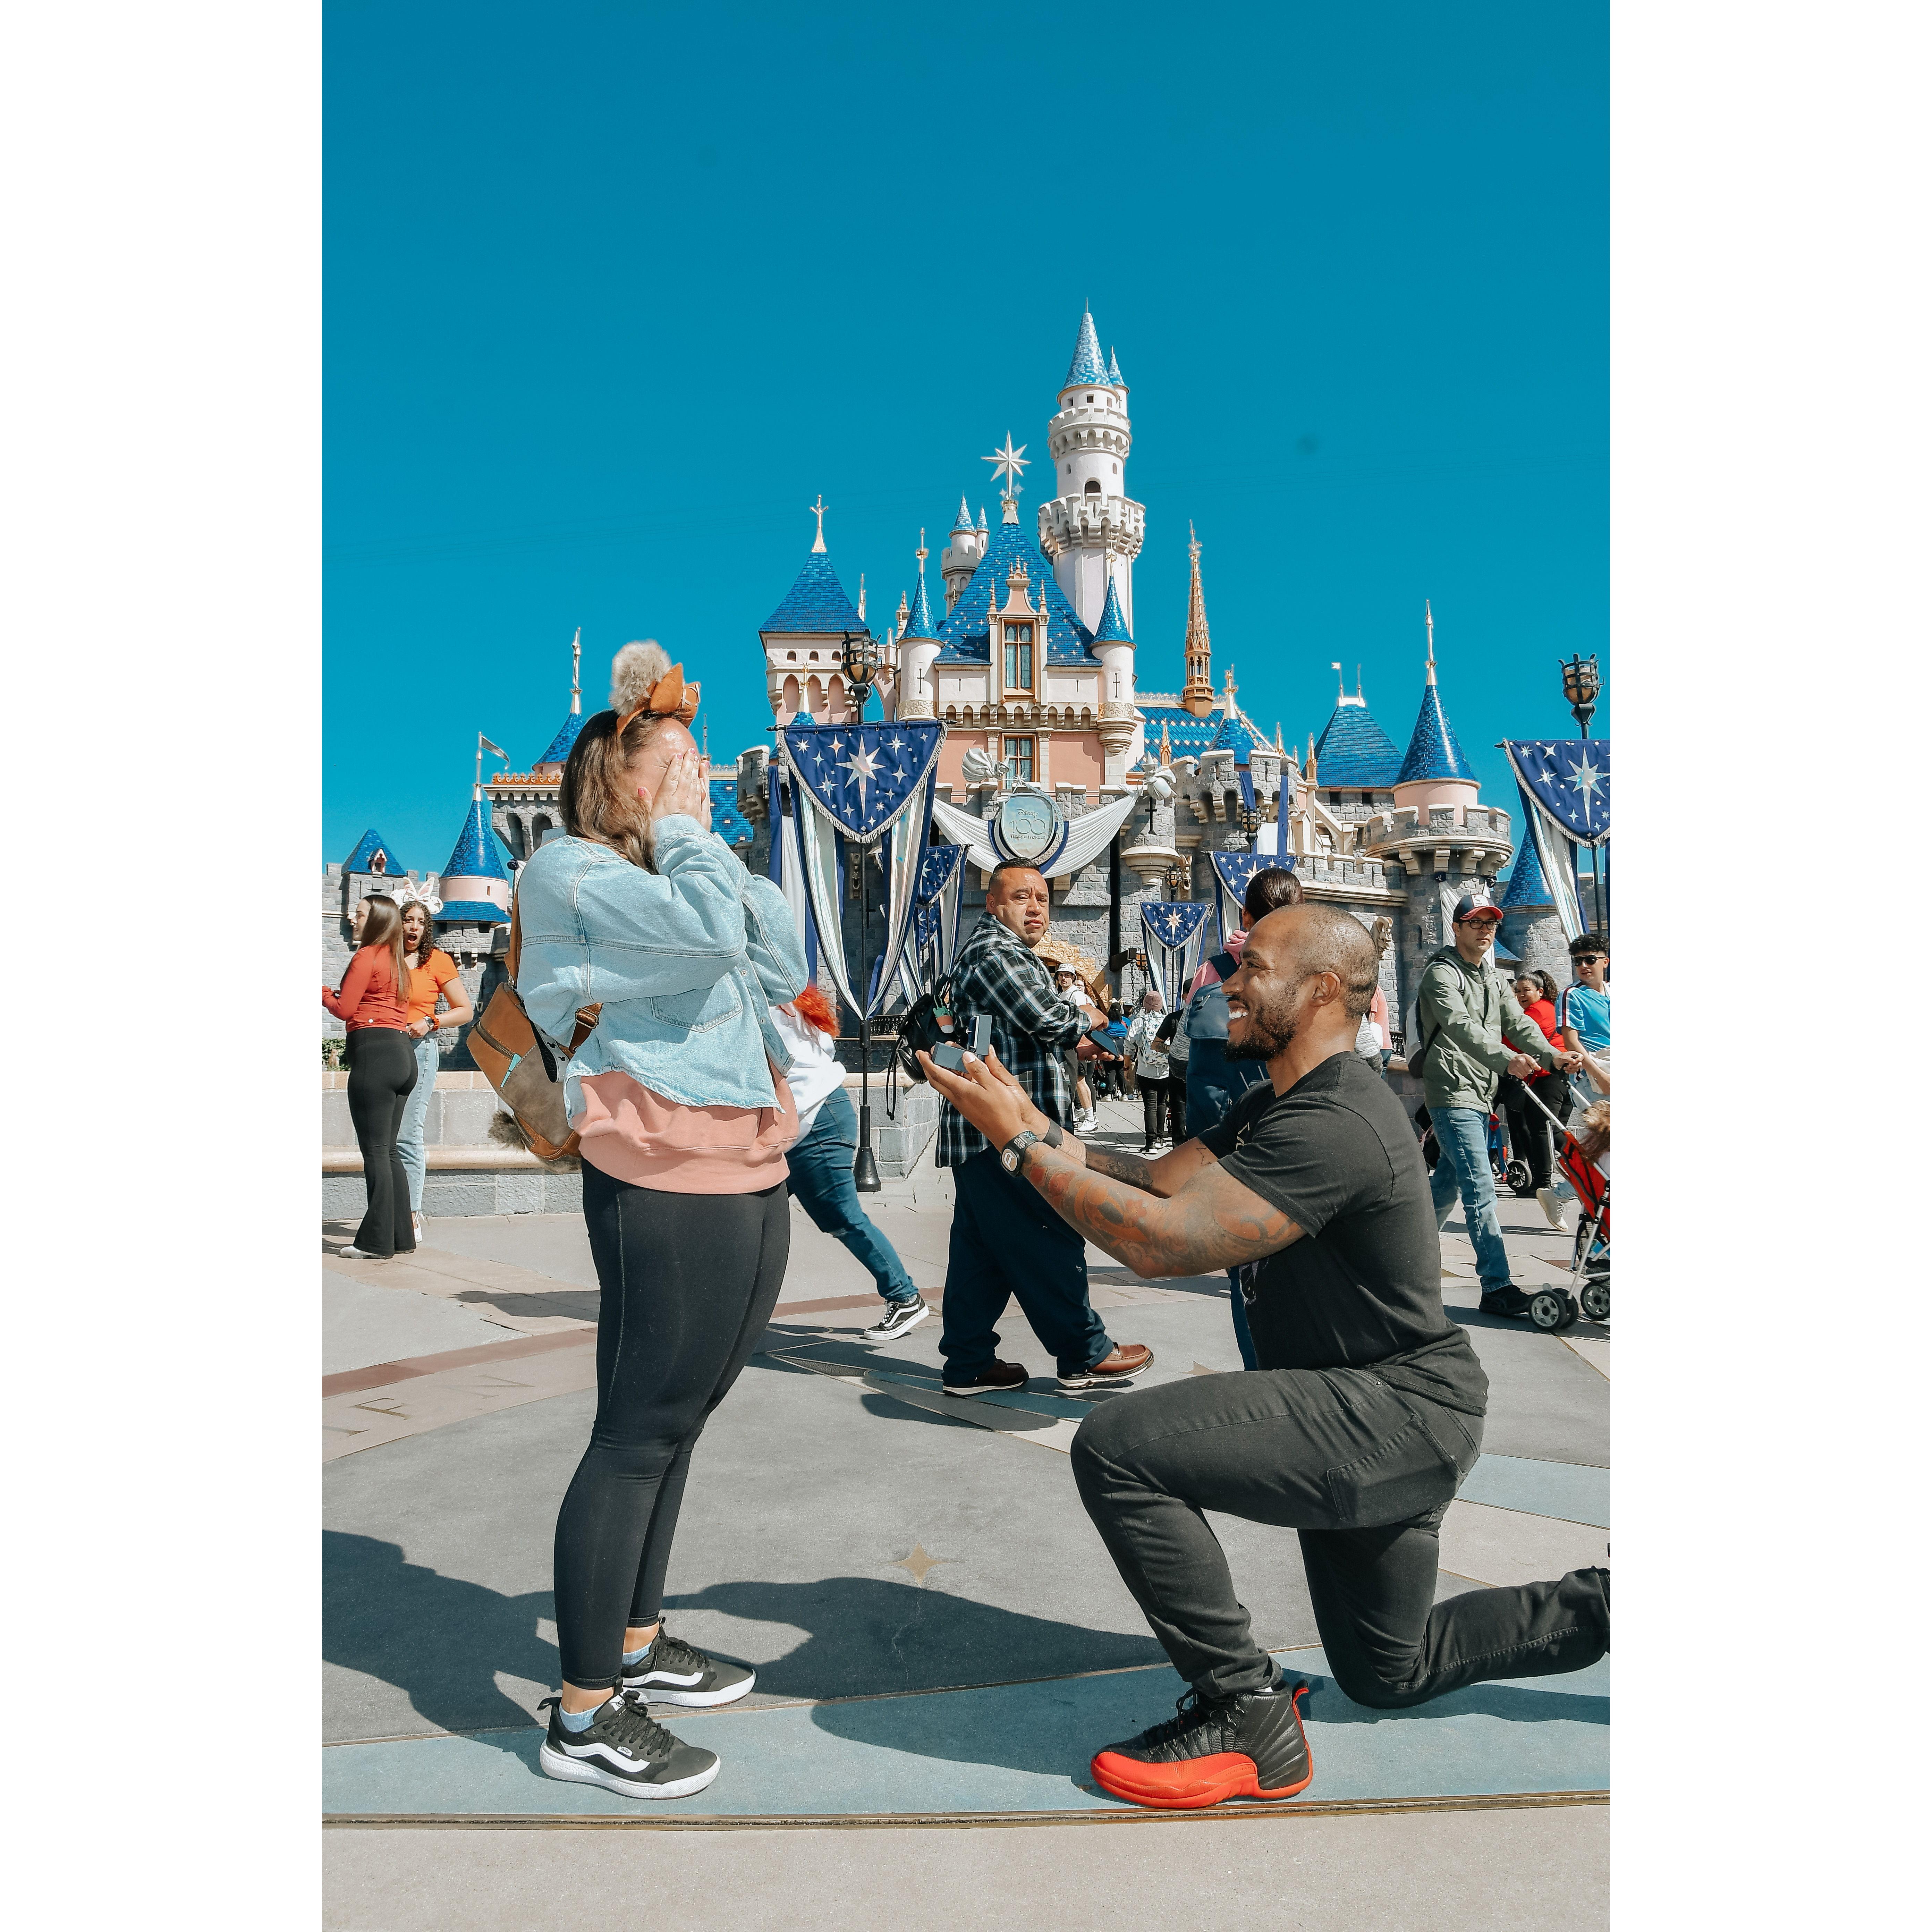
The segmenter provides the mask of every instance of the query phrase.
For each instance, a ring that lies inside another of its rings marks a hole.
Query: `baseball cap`
[[[1473,916],[1485,916],[1500,920],[1503,914],[1486,891],[1464,895],[1457,902],[1453,916],[1453,922],[1460,923]]]

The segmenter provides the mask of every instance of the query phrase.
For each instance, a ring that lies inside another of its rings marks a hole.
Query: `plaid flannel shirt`
[[[1083,1029],[1082,1009],[1071,999],[1058,996],[1049,965],[991,915],[985,915],[960,949],[953,970],[957,1008],[962,1021],[957,1038],[968,1037],[969,1016],[982,1012],[991,1016],[991,1048],[1042,1113],[1063,1126],[1070,1117],[1064,1056],[1077,1042]],[[934,1162],[938,1168],[957,1167],[988,1148],[991,1143],[949,1103],[942,1101]]]

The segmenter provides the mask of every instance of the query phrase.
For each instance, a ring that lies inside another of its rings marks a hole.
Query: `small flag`
[[[478,731],[478,743],[479,751],[486,751],[496,756],[507,760],[508,754]]]

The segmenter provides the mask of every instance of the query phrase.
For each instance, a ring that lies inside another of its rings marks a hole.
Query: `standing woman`
[[[707,1656],[662,1628],[665,1574],[693,1449],[707,1418],[735,1383],[776,1305],[788,1254],[788,1160],[798,1118],[784,1073],[792,1061],[769,1010],[794,1001],[807,982],[802,950],[786,899],[711,832],[707,770],[686,727],[699,696],[656,644],[631,644],[614,662],[610,708],[587,719],[566,761],[559,796],[566,835],[544,842],[519,875],[518,989],[533,1025],[560,1043],[592,1022],[572,1054],[560,1048],[568,1114],[580,1139],[584,1214],[602,1292],[597,1340],[598,1406],[590,1441],[560,1508],[554,1542],[554,1596],[562,1682],[538,1759],[547,1775],[650,1799],[700,1791],[718,1774],[716,1755],[684,1744],[650,1718],[646,1700],[705,1708],[732,1702],[752,1689],[752,1671]]]
[[[1552,1132],[1545,1118],[1525,1096],[1526,1088],[1562,1121],[1568,1119],[1574,1095],[1567,1075],[1546,1071],[1526,1084],[1506,1076],[1499,1082],[1498,1098],[1505,1112],[1511,1150],[1529,1166],[1532,1192],[1549,1189],[1551,1180]],[[1548,972],[1523,968],[1518,974],[1513,988],[1523,1013],[1559,1051],[1563,1045],[1556,1024],[1557,988]]]
[[[1140,1010],[1127,1028],[1124,1054],[1134,1071],[1144,1109],[1144,1155],[1156,1153],[1163,1138],[1170,1062],[1164,1045],[1155,1037],[1162,1022],[1162,1002],[1159,990],[1150,986],[1142,994]]]
[[[352,1244],[339,1252],[347,1258],[383,1258],[414,1250],[415,1239],[409,1210],[409,1184],[397,1145],[404,1107],[416,1079],[416,1061],[405,1026],[407,977],[402,916],[394,898],[372,893],[358,903],[352,927],[359,943],[338,991],[322,987],[322,1004],[345,1023],[349,1072],[348,1104],[362,1157],[368,1204]]]
[[[452,958],[430,940],[432,906],[426,896],[417,898],[406,885],[400,889],[410,990],[405,1028],[413,1041],[417,1081],[406,1106],[398,1147],[407,1176],[413,1238],[420,1242],[425,1162],[423,1138],[429,1104],[435,1089],[441,1054],[436,1034],[468,1024],[474,1010]],[[436,1011],[440,995],[448,1002],[441,1014]]]

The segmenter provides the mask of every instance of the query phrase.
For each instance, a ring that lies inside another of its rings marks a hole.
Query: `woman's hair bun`
[[[655,640],[628,642],[612,660],[610,706],[622,718],[643,705],[653,687],[671,668],[668,656]]]

